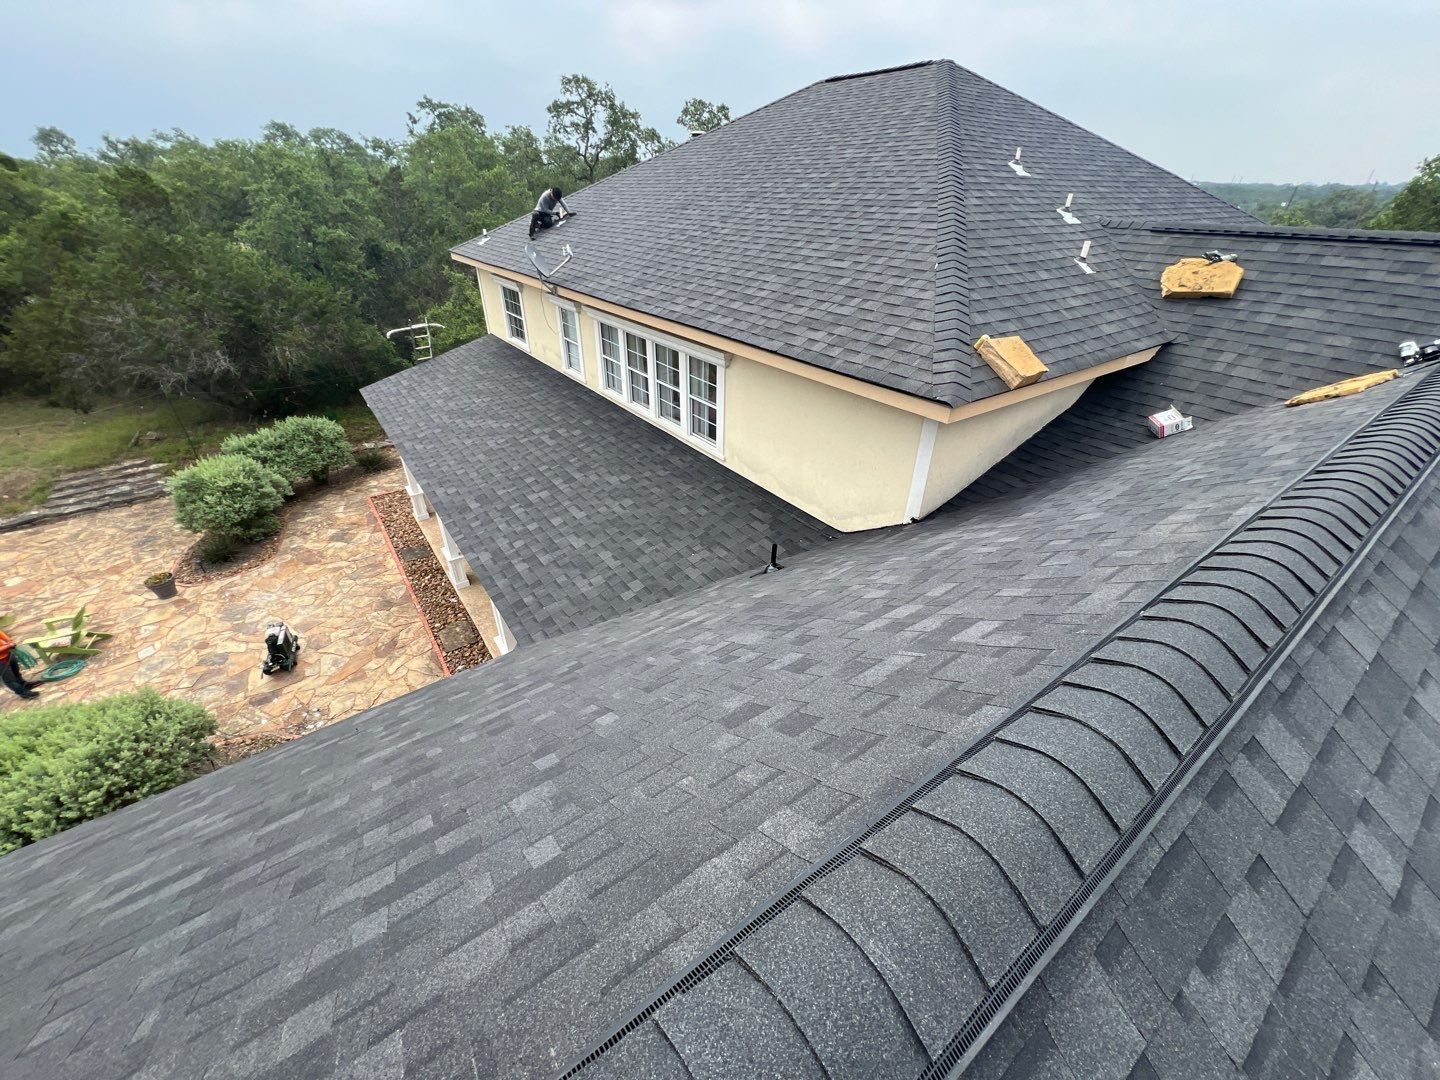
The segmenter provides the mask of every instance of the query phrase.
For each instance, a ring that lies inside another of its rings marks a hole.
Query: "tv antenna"
[[[443,323],[419,322],[409,326],[392,329],[386,332],[387,339],[394,339],[396,335],[409,333],[412,346],[413,359],[417,362],[425,361],[433,358],[433,344],[431,334],[431,329],[444,329]]]

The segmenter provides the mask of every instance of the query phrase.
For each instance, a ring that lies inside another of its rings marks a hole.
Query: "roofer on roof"
[[[540,197],[532,214],[529,229],[529,236],[532,240],[538,230],[547,229],[557,224],[566,217],[570,216],[571,212],[563,200],[563,194],[560,186],[554,186],[545,190]]]

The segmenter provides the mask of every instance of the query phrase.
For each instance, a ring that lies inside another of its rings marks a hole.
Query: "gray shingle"
[[[1253,220],[1231,206],[948,60],[818,82],[570,196],[576,219],[536,238],[540,257],[554,265],[567,243],[575,256],[556,279],[564,287],[908,393],[955,405],[997,393],[1006,387],[970,347],[979,334],[1023,334],[1055,376],[1158,344],[1167,337],[1151,305],[1132,286],[1123,252],[1099,220],[1105,214],[1241,224]],[[454,253],[500,269],[532,275],[523,219],[456,247]],[[1079,193],[1082,225],[1063,226],[1054,209],[1070,189]],[[1072,261],[1086,238],[1094,242],[1088,277]],[[1019,143],[1030,177],[1020,178],[1006,165]]]
[[[486,336],[366,388],[364,395],[519,642],[530,642],[574,630],[766,564],[772,542],[791,556],[835,535],[825,525],[494,336]]]

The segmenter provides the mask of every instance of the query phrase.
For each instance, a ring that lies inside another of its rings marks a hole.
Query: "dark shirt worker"
[[[533,240],[537,231],[550,228],[572,213],[563,200],[563,194],[558,185],[545,190],[540,197],[532,214],[529,227],[529,237]]]

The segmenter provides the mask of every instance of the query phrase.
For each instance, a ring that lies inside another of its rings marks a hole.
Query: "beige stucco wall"
[[[902,522],[919,442],[923,418],[744,358],[735,359],[727,372],[726,457],[731,468],[836,528],[849,532]]]
[[[947,425],[940,424],[937,431],[919,516],[923,517],[942,505],[1073,404],[1089,385],[1088,381]]]
[[[917,416],[740,356],[730,356],[724,375],[723,449],[714,456],[732,469],[841,531],[855,531],[902,522],[923,420]],[[521,289],[530,354],[557,370],[563,370],[558,317],[547,293],[511,278]],[[583,305],[578,305],[585,384],[601,393],[596,322]],[[498,284],[492,274],[482,270],[478,275],[489,331],[508,340]],[[710,453],[677,436],[676,441],[695,453]],[[656,423],[659,428],[673,435],[673,429]]]
[[[704,453],[840,531],[855,531],[897,524],[932,512],[1069,406],[1090,385],[1087,381],[946,425],[743,356],[731,354],[724,375],[723,448],[713,453],[677,436],[672,428],[649,420],[691,452]],[[563,372],[558,316],[548,294],[538,288],[510,278],[521,289],[530,353],[541,361]],[[586,385],[601,394],[596,322],[583,304],[577,304]],[[489,332],[509,341],[496,278],[483,269],[478,274]],[[937,427],[918,514],[909,513],[922,434],[927,423]],[[604,393],[616,408],[627,407]]]

